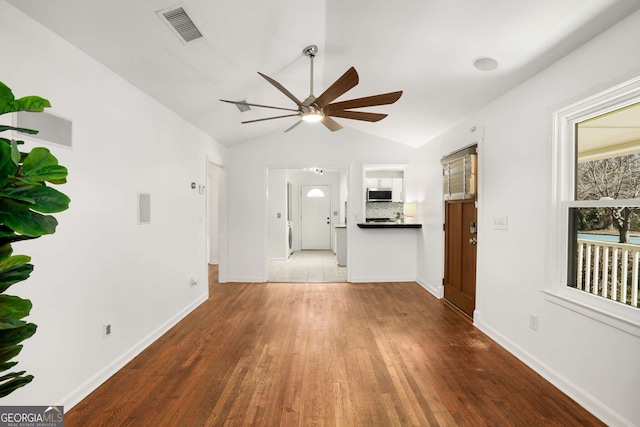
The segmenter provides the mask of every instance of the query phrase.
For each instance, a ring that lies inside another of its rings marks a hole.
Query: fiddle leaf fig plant
[[[31,382],[35,378],[24,371],[9,372],[18,362],[13,360],[23,348],[22,342],[35,334],[37,326],[23,319],[29,315],[32,308],[31,301],[4,293],[12,286],[27,279],[33,270],[30,257],[26,255],[13,255],[13,244],[54,233],[58,224],[56,219],[49,214],[67,210],[70,201],[67,196],[48,185],[66,183],[67,169],[59,164],[57,159],[45,148],[37,147],[28,152],[21,152],[18,147],[25,142],[2,136],[4,131],[16,131],[28,134],[38,134],[37,130],[15,127],[8,125],[0,125],[0,398]],[[4,83],[0,82],[0,115],[20,111],[41,112],[50,105],[49,100],[36,96],[27,96],[16,100],[11,90]]]

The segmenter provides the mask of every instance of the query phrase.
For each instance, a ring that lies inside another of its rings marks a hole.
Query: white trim
[[[433,286],[426,282],[420,279],[415,280],[419,285],[425,289],[438,299],[442,299],[444,296],[444,289],[443,285]]]
[[[67,412],[116,373],[158,339],[208,299],[208,295],[202,295],[194,301],[138,342],[111,363],[99,371],[66,396],[61,399],[56,401],[61,402]]]
[[[622,417],[613,410],[585,390],[574,383],[547,365],[515,343],[480,320],[479,315],[477,319],[474,316],[474,325],[505,349],[531,368],[556,387],[605,423],[610,426],[621,426],[634,427],[634,423]]]
[[[227,282],[244,283],[264,283],[268,282],[268,279],[264,279],[263,277],[252,276],[254,277],[246,276],[244,277],[240,276],[238,277],[228,277]],[[265,261],[266,263],[266,259],[265,257]]]
[[[400,276],[382,277],[376,276],[378,277],[371,277],[361,276],[359,277],[352,277],[348,282],[355,283],[367,283],[390,282],[416,282],[415,276],[410,277],[408,276]]]
[[[571,104],[554,112],[553,116],[552,189],[552,226],[549,245],[549,286],[543,290],[546,300],[636,336],[640,330],[640,310],[580,291],[566,286],[567,275],[568,221],[569,207],[592,206],[637,206],[640,200],[617,200],[579,201],[573,200],[573,191],[575,184],[575,174],[572,165],[575,160],[574,144],[576,123],[640,102],[640,75],[634,78]]]
[[[567,288],[565,292],[561,293],[543,289],[542,290],[545,299],[552,303],[568,309],[615,328],[640,338],[640,310],[618,302],[613,301],[585,292],[571,288]],[[603,302],[610,303],[603,307]]]

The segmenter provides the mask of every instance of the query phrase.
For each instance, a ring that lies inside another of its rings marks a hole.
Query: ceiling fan
[[[399,91],[359,98],[333,103],[333,101],[357,85],[360,79],[354,67],[350,68],[317,98],[313,93],[313,60],[318,50],[317,46],[311,44],[302,51],[310,60],[310,94],[303,102],[297,98],[282,85],[271,77],[259,72],[260,75],[296,104],[297,109],[271,106],[251,103],[244,101],[233,101],[220,99],[220,101],[246,107],[248,106],[281,110],[294,112],[293,114],[289,114],[244,121],[243,124],[296,116],[301,118],[284,132],[290,131],[304,121],[309,122],[320,122],[330,130],[335,131],[342,129],[341,125],[331,117],[337,117],[363,121],[376,122],[385,118],[388,114],[355,111],[351,109],[392,104],[400,98],[403,92]]]

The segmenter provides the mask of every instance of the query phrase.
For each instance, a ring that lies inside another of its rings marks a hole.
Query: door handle
[[[469,241],[470,244],[475,245],[477,244],[477,240],[474,236],[473,238],[470,238]]]

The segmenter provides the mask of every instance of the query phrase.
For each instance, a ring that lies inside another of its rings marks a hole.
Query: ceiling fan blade
[[[321,121],[323,125],[325,125],[328,129],[332,131],[332,132],[337,131],[343,128],[340,124],[328,116],[325,115]]]
[[[331,110],[326,114],[334,117],[338,117],[357,120],[367,121],[372,122],[376,122],[381,120],[388,116],[387,114],[375,113],[354,111],[336,110]]]
[[[400,98],[404,91],[393,92],[348,100],[327,105],[324,109],[326,115],[328,111],[339,110],[345,110],[355,108],[368,107],[373,106],[393,104],[395,102]]]
[[[284,131],[285,133],[290,131],[299,125],[304,121],[300,120],[293,125]]]
[[[233,101],[229,100],[219,99],[219,101],[220,101],[237,105],[251,106],[265,108],[275,109],[289,111],[293,111],[295,112],[299,110],[294,109],[279,107],[263,105],[259,104],[249,103],[245,101]]]
[[[359,78],[357,72],[354,67],[351,67],[316,99],[315,102],[318,107],[322,108],[357,85],[359,81]]]
[[[271,117],[244,121],[241,122],[242,124],[251,123],[269,120],[281,118],[291,117],[295,116],[299,116],[299,114],[290,114],[288,115],[284,115]]]
[[[302,106],[302,104],[300,100],[299,100],[290,92],[279,83],[277,81],[262,73],[258,72],[258,74],[262,76],[264,78],[294,102],[298,106]]]

